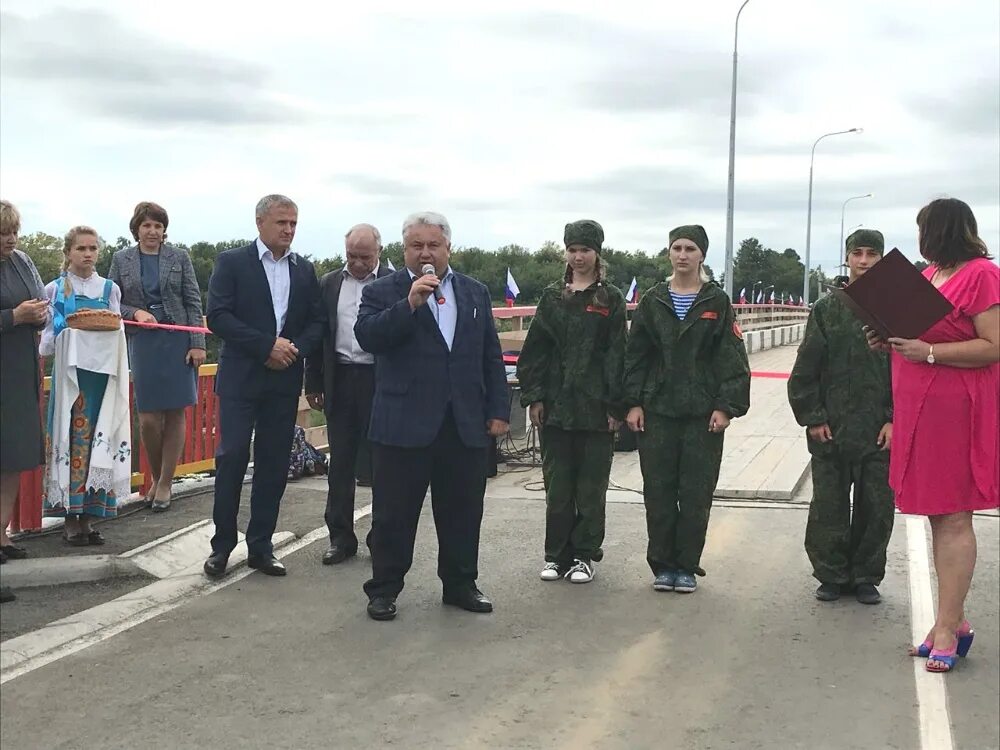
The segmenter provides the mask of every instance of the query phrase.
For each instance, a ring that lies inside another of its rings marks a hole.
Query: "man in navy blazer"
[[[405,268],[365,287],[354,333],[361,347],[375,355],[375,387],[369,435],[373,448],[372,578],[363,587],[369,598],[368,615],[377,620],[390,620],[396,616],[396,600],[412,562],[415,535],[424,498],[429,485],[439,544],[438,574],[443,583],[443,602],[474,612],[492,612],[492,604],[477,587],[479,537],[488,464],[488,445],[508,431],[510,404],[501,350],[493,319],[490,295],[484,284],[449,268],[451,228],[443,215],[429,212],[410,215],[403,224]]]
[[[273,556],[272,539],[286,482],[293,434],[303,382],[304,359],[318,349],[322,342],[323,322],[319,286],[313,264],[290,250],[297,223],[297,206],[288,197],[271,194],[261,199],[255,208],[259,239],[247,246],[225,251],[218,256],[209,285],[207,311],[208,327],[224,341],[214,387],[219,399],[221,441],[216,452],[216,475],[213,517],[217,531],[211,540],[212,552],[203,569],[211,578],[224,575],[229,556],[237,544],[237,521],[243,480],[249,460],[250,441],[253,434],[255,462],[250,501],[251,512],[246,534],[249,566],[274,577],[286,575],[285,567]]]

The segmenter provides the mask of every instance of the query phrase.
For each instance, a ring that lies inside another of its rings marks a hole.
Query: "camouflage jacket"
[[[647,411],[667,417],[707,417],[717,409],[735,417],[744,416],[750,407],[750,375],[748,358],[733,308],[723,290],[713,283],[704,283],[684,321],[677,317],[669,291],[669,282],[662,282],[648,291],[633,314],[625,360],[625,397],[627,406],[641,406]]]
[[[798,423],[807,427],[829,424],[834,438],[832,443],[823,444],[809,440],[809,451],[816,455],[841,455],[858,458],[878,452],[877,437],[883,425],[892,421],[893,415],[889,360],[885,353],[870,351],[859,321],[837,297],[831,294],[816,303],[809,317],[805,332],[787,388],[789,401]]]
[[[609,307],[601,308],[594,305],[597,284],[563,299],[564,284],[560,282],[545,287],[518,360],[517,375],[522,390],[521,399],[522,407],[541,401],[545,407],[545,423],[569,430],[607,431],[607,415],[623,418],[621,383],[626,336],[626,306],[622,292],[612,285],[604,284],[609,296]]]

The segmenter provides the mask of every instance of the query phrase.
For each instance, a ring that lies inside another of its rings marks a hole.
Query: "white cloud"
[[[23,212],[25,229],[58,233],[84,220],[110,238],[125,233],[134,203],[151,198],[171,211],[171,238],[188,243],[252,235],[252,205],[265,192],[287,192],[302,207],[297,248],[322,256],[340,253],[344,229],[360,221],[374,222],[391,241],[410,210],[436,209],[450,216],[457,243],[491,248],[514,242],[534,247],[561,236],[564,222],[587,215],[602,221],[611,247],[657,251],[673,225],[698,221],[708,228],[715,266],[721,266],[724,242],[732,24],[738,1],[694,4],[515,2],[498,9],[477,4],[384,2],[321,6],[302,0],[233,4],[175,0],[161,9],[119,0],[68,2],[5,0],[0,49],[0,188]],[[841,0],[837,5],[753,0],[741,19],[736,179],[736,239],[754,235],[773,248],[804,250],[809,148],[822,133],[862,125],[865,133],[826,139],[816,151],[812,261],[829,269],[837,264],[842,201],[872,191],[876,198],[849,204],[846,223],[882,228],[888,243],[915,254],[915,213],[925,200],[947,193],[970,202],[989,246],[1000,251],[1000,131],[996,2],[981,0],[948,7],[930,2]]]

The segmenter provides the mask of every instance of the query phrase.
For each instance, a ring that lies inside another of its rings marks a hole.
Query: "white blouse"
[[[106,279],[95,272],[90,277],[85,279],[67,271],[67,278],[72,287],[74,294],[94,299],[99,299],[103,296]],[[55,349],[55,342],[53,317],[51,313],[39,343],[39,355],[44,356],[51,356]],[[117,284],[113,283],[109,297],[109,310],[121,315],[121,291]],[[58,279],[51,282],[45,286],[45,291],[51,305],[54,304]]]

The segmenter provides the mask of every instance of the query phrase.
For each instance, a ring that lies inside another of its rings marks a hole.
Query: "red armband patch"
[[[707,311],[700,314],[700,319],[714,320],[718,320],[719,316],[718,312],[711,311]]]
[[[586,306],[586,312],[592,312],[597,313],[607,318],[610,314],[610,310],[607,308],[597,307],[592,305]]]
[[[739,322],[734,321],[733,326],[733,333],[741,342],[744,338],[743,333],[738,323]]]

